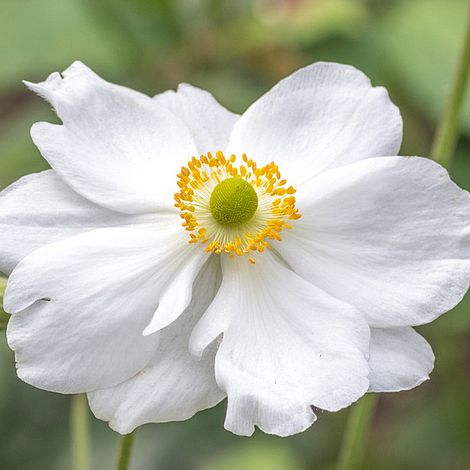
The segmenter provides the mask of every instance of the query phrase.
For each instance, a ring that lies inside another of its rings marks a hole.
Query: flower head
[[[432,321],[460,301],[470,283],[470,196],[451,182],[445,169],[428,159],[397,157],[402,137],[402,118],[383,88],[374,88],[365,75],[348,65],[314,63],[283,80],[239,117],[220,106],[209,93],[185,84],[153,98],[106,82],[78,61],[62,74],[55,73],[42,83],[26,85],[51,103],[63,124],[35,123],[30,135],[52,170],[22,178],[0,194],[0,269],[10,275],[4,301],[6,310],[12,313],[7,334],[10,347],[15,351],[19,378],[37,387],[64,393],[87,392],[93,412],[123,434],[144,423],[184,420],[228,397],[225,427],[238,434],[250,435],[256,426],[268,433],[290,435],[308,428],[316,419],[312,406],[332,412],[347,406],[369,391],[394,391],[412,388],[426,379],[433,367],[434,356],[428,343],[411,327]]]

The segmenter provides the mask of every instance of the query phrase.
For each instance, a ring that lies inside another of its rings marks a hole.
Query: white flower
[[[64,124],[35,123],[31,135],[52,170],[23,177],[0,195],[0,269],[10,274],[4,308],[12,313],[7,332],[10,347],[15,350],[19,378],[37,387],[63,393],[87,392],[93,413],[123,434],[144,423],[182,420],[229,397],[225,427],[236,434],[251,435],[255,425],[266,432],[285,436],[305,430],[317,419],[311,407],[332,411],[348,406],[368,391],[395,391],[412,388],[427,379],[435,361],[429,344],[411,327],[432,321],[460,301],[470,282],[470,197],[452,182],[443,168],[428,159],[397,157],[402,135],[402,118],[383,88],[373,88],[365,75],[349,66],[321,62],[302,69],[278,84],[239,117],[223,108],[206,92],[188,85],[150,98],[133,90],[107,83],[78,61],[62,74],[54,73],[45,82],[26,85],[50,102]]]

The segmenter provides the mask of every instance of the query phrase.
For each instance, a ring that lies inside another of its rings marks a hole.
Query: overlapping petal
[[[51,169],[40,173],[25,176],[0,193],[0,271],[9,274],[20,260],[36,249],[46,244],[98,228],[117,226],[148,228],[158,229],[161,223],[165,224],[168,217],[160,214],[130,215],[108,210],[88,201],[68,187]]]
[[[309,177],[330,168],[339,167],[365,158],[397,154],[401,143],[402,135],[402,120],[398,109],[390,100],[386,90],[381,87],[372,87],[370,80],[361,72],[353,67],[341,64],[317,62],[298,71],[283,79],[249,108],[235,124],[226,153],[247,154],[259,164],[275,161],[279,166],[284,177],[295,185]]]
[[[127,433],[144,423],[175,421],[188,419],[199,411],[213,406],[226,396],[218,387],[215,380],[214,366],[215,348],[210,348],[200,360],[196,360],[189,354],[188,345],[189,336],[194,326],[215,296],[220,279],[220,265],[217,257],[212,257],[201,271],[194,284],[193,295],[191,303],[181,317],[172,324],[160,332],[160,340],[158,348],[148,365],[130,380],[111,388],[92,392],[88,396],[91,409],[98,418],[109,421],[112,428],[121,433]]]
[[[404,328],[382,329],[371,328],[371,345],[369,362],[371,370],[370,377],[370,391],[377,392],[394,392],[414,388],[427,379],[434,366],[434,355],[430,346],[425,339],[409,326]]]
[[[193,260],[198,258],[202,265],[204,255],[182,241],[184,235],[177,225],[158,232],[123,228],[100,229],[59,241],[38,249],[21,261],[10,276],[4,300],[4,309],[13,314],[9,322],[7,334],[9,345],[16,353],[18,375],[25,381],[40,388],[65,393],[77,393],[115,385],[133,376],[145,366],[153,356],[158,345],[157,336],[142,337],[142,331],[151,319],[163,295],[167,293],[169,284],[181,269],[190,262],[194,267],[194,279],[200,270]],[[187,305],[176,304],[175,308],[185,309]],[[185,296],[185,285],[179,288]]]
[[[194,330],[190,342],[192,352],[197,356],[222,333],[223,337],[216,356],[216,378],[219,385],[228,395],[228,406],[225,427],[236,434],[251,435],[255,425],[267,433],[288,435],[303,431],[316,420],[311,405],[328,410],[337,410],[354,402],[369,388],[368,375],[369,329],[366,323],[353,307],[335,299],[302,279],[281,264],[269,253],[263,253],[252,267],[245,259],[230,260],[222,258],[223,280],[216,297]]]
[[[219,150],[225,151],[233,126],[240,116],[229,111],[217,102],[213,96],[208,92],[199,88],[186,84],[179,84],[177,91],[169,90],[154,97],[155,101],[172,112],[182,120],[190,131],[193,138],[197,146],[199,154],[206,154],[210,152],[214,153]]]
[[[73,189],[88,199],[109,209],[127,213],[143,213],[172,206],[172,197],[176,186],[175,175],[182,165],[197,152],[193,139],[183,122],[165,108],[158,106],[154,100],[138,92],[106,82],[80,62],[76,62],[62,74],[54,73],[44,82],[36,84],[26,82],[27,86],[49,101],[63,122],[63,126],[40,122],[33,125],[31,132],[32,138],[46,160]]]
[[[369,159],[323,173],[298,189],[298,207],[303,216],[277,247],[282,256],[298,274],[332,295],[357,307],[366,317],[371,326],[385,328],[423,324],[431,321],[456,305],[467,291],[470,280],[470,196],[451,181],[445,169],[430,160],[416,157],[391,157],[376,159]]]

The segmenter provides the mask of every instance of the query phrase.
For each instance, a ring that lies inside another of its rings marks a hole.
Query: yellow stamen
[[[255,260],[249,253],[254,252],[262,253],[266,249],[272,248],[268,240],[282,241],[280,233],[283,229],[289,229],[293,226],[286,221],[298,220],[301,216],[295,206],[295,189],[291,186],[286,187],[287,180],[282,179],[278,166],[272,162],[258,168],[255,162],[245,154],[241,155],[243,162],[239,167],[235,166],[236,156],[232,154],[229,159],[220,150],[214,154],[208,153],[197,158],[193,157],[178,175],[177,183],[180,191],[174,194],[175,206],[181,210],[182,225],[189,234],[189,243],[202,243],[207,251],[217,254],[227,254],[230,259],[248,254],[248,261],[254,265]],[[238,217],[237,224],[221,223],[220,215],[215,218],[210,203],[214,189],[224,181],[236,179],[231,186],[240,179],[249,184],[256,193],[258,201],[256,210],[247,211],[248,217]]]

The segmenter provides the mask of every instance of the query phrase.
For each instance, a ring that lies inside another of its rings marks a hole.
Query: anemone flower
[[[317,62],[284,79],[239,116],[224,109],[208,92],[185,84],[152,98],[127,88],[108,83],[78,61],[62,74],[54,73],[44,82],[25,84],[52,104],[63,124],[35,123],[31,131],[33,141],[53,169],[21,178],[0,195],[0,269],[10,275],[4,301],[6,310],[12,314],[7,331],[9,346],[15,351],[18,377],[39,388],[62,393],[87,393],[92,412],[123,434],[144,423],[184,420],[228,397],[225,428],[240,435],[252,435],[255,425],[265,432],[283,436],[301,432],[316,420],[313,407],[333,412],[349,405],[366,393],[410,389],[427,379],[435,360],[430,346],[412,327],[430,322],[459,303],[470,282],[470,199],[437,163],[421,157],[397,157],[402,137],[402,118],[383,87],[373,87],[366,76],[351,66]]]

